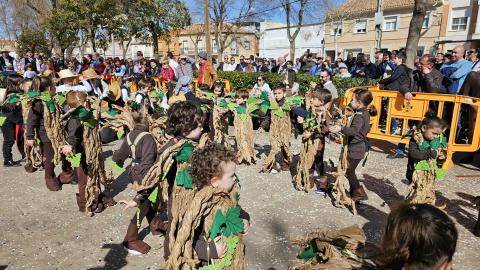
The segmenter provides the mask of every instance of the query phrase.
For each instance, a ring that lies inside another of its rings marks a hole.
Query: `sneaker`
[[[275,169],[272,169],[270,172],[270,174],[277,174],[280,172]]]
[[[392,154],[387,155],[387,158],[390,159],[398,159],[405,158],[405,154],[402,154],[397,152]]]
[[[22,165],[18,162],[14,162],[16,161],[8,160],[10,161],[4,161],[4,167],[18,167]]]
[[[395,129],[392,133],[392,135],[401,135],[401,133],[402,129],[399,127]]]

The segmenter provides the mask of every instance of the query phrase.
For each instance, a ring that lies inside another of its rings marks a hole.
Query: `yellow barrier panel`
[[[231,85],[229,80],[219,80],[225,84],[225,93],[228,94],[230,93],[231,89]],[[200,89],[198,83],[198,79],[194,79],[194,84],[195,92],[197,96],[199,95],[199,91]]]
[[[346,106],[352,99],[354,90],[360,88],[367,88],[372,92],[373,98],[372,104],[379,112],[376,117],[371,117],[371,129],[368,135],[369,138],[393,142],[409,143],[409,138],[405,138],[400,135],[390,134],[392,117],[398,120],[403,120],[402,130],[401,134],[406,134],[408,130],[408,121],[421,121],[433,102],[438,103],[437,116],[442,118],[446,103],[453,107],[453,112],[450,122],[446,124],[451,128],[448,135],[448,144],[446,160],[443,166],[444,170],[453,167],[452,157],[454,152],[477,152],[480,148],[480,117],[478,117],[478,109],[480,106],[480,98],[476,98],[460,95],[421,93],[412,93],[415,97],[410,101],[406,101],[401,93],[397,91],[380,90],[378,85],[371,87],[360,87],[348,89],[345,94],[345,98],[341,101],[340,106]],[[467,144],[460,144],[456,143],[456,139],[460,110],[469,107],[476,108],[477,116],[471,136],[471,141]],[[388,102],[388,111],[386,117],[382,117],[382,104],[386,104]],[[386,122],[385,129],[381,130],[380,118],[385,118]]]

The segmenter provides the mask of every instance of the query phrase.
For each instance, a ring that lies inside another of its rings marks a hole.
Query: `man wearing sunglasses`
[[[479,50],[476,48],[472,49],[471,49],[467,52],[468,56],[468,60],[472,63],[472,71],[479,72],[480,72],[480,60],[478,56]]]
[[[241,55],[240,58],[240,63],[236,65],[236,66],[235,70],[241,72],[243,72],[245,67],[248,64],[245,61],[245,59],[243,55]]]

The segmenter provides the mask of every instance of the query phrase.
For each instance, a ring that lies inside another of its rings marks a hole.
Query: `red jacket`
[[[160,78],[165,81],[169,80],[173,80],[175,75],[174,70],[169,66],[168,68],[164,68],[162,67],[160,74]]]

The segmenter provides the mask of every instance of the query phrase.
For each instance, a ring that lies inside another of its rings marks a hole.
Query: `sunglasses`
[[[257,81],[264,81],[261,79],[257,79]]]
[[[467,54],[471,54],[476,53],[476,51],[468,51]]]

